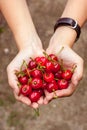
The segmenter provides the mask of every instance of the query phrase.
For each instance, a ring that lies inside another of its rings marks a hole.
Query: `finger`
[[[44,56],[43,52],[46,50],[41,49],[41,50],[37,52],[37,56]]]
[[[45,96],[45,102],[47,102],[47,103],[51,100],[52,100],[54,96],[54,92],[50,93],[46,90],[44,91],[45,93],[46,98]]]
[[[71,80],[74,85],[76,86],[81,79],[82,79],[83,73],[83,60],[79,62],[78,61],[77,67],[76,67]]]
[[[43,97],[40,97],[40,98],[37,103],[41,105],[43,104]]]
[[[72,82],[67,89],[58,90],[56,91],[56,95],[59,97],[57,98],[62,97],[66,97],[71,96],[74,92],[76,88],[76,87]]]
[[[47,105],[49,102],[45,96],[43,103],[44,101],[44,105]]]
[[[29,100],[30,99],[22,95],[18,96],[15,91],[14,94],[14,95],[17,100],[29,106],[30,104],[31,106],[31,101]]]
[[[8,81],[9,84],[12,89],[17,91],[16,94],[19,90],[19,89],[17,85],[18,83],[17,78],[15,74],[15,71],[10,69],[7,69]]]
[[[32,106],[35,110],[36,109],[39,107],[38,103],[34,102],[31,104],[31,108]]]

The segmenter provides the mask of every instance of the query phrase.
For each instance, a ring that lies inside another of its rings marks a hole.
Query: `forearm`
[[[68,1],[61,17],[67,17],[72,18],[77,21],[81,28],[85,22],[87,18],[87,0],[68,0]],[[73,45],[77,35],[75,31],[76,30],[70,29],[72,28],[61,26],[63,27],[59,27],[56,31],[53,37],[53,41],[54,40],[53,42],[59,42],[57,43],[65,44],[69,45],[71,47]]]
[[[1,8],[1,12],[2,12],[10,27],[14,35],[17,45],[19,49],[20,50],[25,47],[31,44],[33,43],[31,42],[36,42],[37,38],[38,40],[39,38],[37,34],[33,23],[26,3],[26,0],[1,0],[0,3]]]

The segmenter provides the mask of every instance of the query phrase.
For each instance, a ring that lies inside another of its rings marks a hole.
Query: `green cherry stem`
[[[53,88],[54,98],[57,99],[58,97],[54,89]]]
[[[35,114],[36,116],[40,116],[40,113],[39,108],[34,108]]]
[[[45,52],[43,52],[43,53],[48,60],[54,63],[56,61],[54,60]]]
[[[72,73],[74,73],[74,72],[77,67],[77,65],[73,65],[72,69]]]
[[[56,53],[57,56],[63,51],[64,47],[63,45],[62,47],[59,51],[59,52]]]

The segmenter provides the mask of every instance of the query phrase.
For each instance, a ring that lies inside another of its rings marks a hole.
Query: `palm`
[[[72,77],[71,82],[68,88],[63,90],[60,90],[56,91],[57,96],[60,97],[68,96],[72,95],[75,90],[79,80],[81,80],[81,79],[83,72],[83,61],[80,56],[77,55],[70,47],[66,46],[59,45],[58,47],[58,45],[56,46],[55,44],[50,46],[49,47],[47,50],[47,52],[48,54],[53,53],[57,55],[59,59],[62,59],[64,66],[67,66],[65,67],[70,68],[74,65],[75,65],[77,66]],[[46,103],[53,98],[54,94],[52,92],[51,94],[46,91],[45,94],[46,92],[46,97],[44,101],[44,103]],[[61,50],[62,47],[64,47],[62,51]]]
[[[38,49],[37,50],[31,47],[28,48],[27,48],[19,52],[18,54],[9,65],[7,69],[8,78],[9,84],[13,90],[14,94],[16,99],[22,102],[35,108],[39,106],[37,105],[39,104],[35,103],[32,104],[30,100],[28,99],[30,98],[25,97],[22,95],[18,96],[19,90],[18,86],[16,85],[18,84],[16,75],[15,74],[15,70],[19,70],[21,65],[23,62],[24,59],[26,62],[29,61],[30,56],[31,57],[35,57],[43,54],[42,53],[43,50],[39,48],[39,51],[37,51]],[[42,103],[43,102],[42,99],[42,97],[38,102],[38,103]]]

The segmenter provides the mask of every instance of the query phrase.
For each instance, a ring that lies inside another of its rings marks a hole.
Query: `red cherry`
[[[43,95],[44,97],[44,93],[43,89],[39,89],[38,91],[42,97]]]
[[[72,74],[73,74],[71,70],[67,69],[69,70],[65,70],[62,74],[62,78],[66,79],[67,80],[71,80],[72,76]]]
[[[46,62],[48,61],[46,57],[42,56],[43,57],[36,57],[35,60],[37,63],[38,64],[43,65],[41,66],[45,66]]]
[[[37,69],[35,69],[31,71],[30,74],[32,77],[37,78],[35,77],[39,78],[43,78],[41,77],[43,76],[41,71]]]
[[[47,87],[47,82],[43,81],[42,89],[46,89]]]
[[[52,54],[48,55],[50,56],[52,60],[58,61],[58,59],[56,55]]]
[[[54,74],[55,76],[55,78],[62,79],[62,71],[61,70],[59,71]]]
[[[31,69],[33,69],[37,67],[36,61],[32,60],[30,60],[28,64],[28,67]]]
[[[36,90],[32,90],[34,91],[29,95],[29,100],[30,98],[31,102],[36,102],[40,99],[41,95],[42,94],[38,91]]]
[[[46,82],[51,82],[54,78],[54,77],[53,73],[49,72],[51,73],[45,73],[44,72],[43,77]]]
[[[59,71],[60,69],[60,64],[55,62],[54,61],[53,72],[55,73]]]
[[[18,77],[18,80],[22,85],[27,84],[28,80],[28,78],[25,74],[25,76],[22,76]]]
[[[53,82],[50,82],[47,87],[47,91],[50,93],[55,91],[58,90],[58,86],[57,83]]]
[[[31,86],[26,84],[26,85],[21,86],[20,90],[19,95],[22,94],[25,96],[29,96],[27,95],[31,94],[32,90]]]
[[[51,61],[47,61],[45,66],[46,68],[44,69],[48,72],[51,72],[53,70],[54,66],[52,62]]]
[[[59,81],[57,82],[60,90],[62,89],[66,89],[68,86],[69,85],[67,80],[63,79],[59,79],[61,80],[57,80]]]
[[[30,84],[33,89],[38,89],[42,87],[43,83],[41,79],[39,78],[33,78]]]
[[[40,59],[39,55],[38,57],[35,58],[36,63],[39,63]]]

